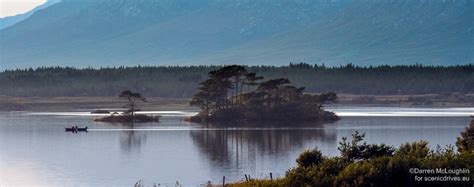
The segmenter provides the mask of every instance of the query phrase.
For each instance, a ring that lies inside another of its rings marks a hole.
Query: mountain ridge
[[[40,5],[29,11],[24,13],[12,16],[8,16],[6,17],[0,18],[0,30],[6,28],[15,24],[25,19],[26,19],[36,12],[47,7],[59,2],[61,0],[48,0],[48,1],[41,5]]]
[[[360,65],[405,64],[419,63],[437,65],[463,64],[472,63],[474,50],[473,35],[473,8],[471,0],[451,1],[436,0],[432,1],[354,1],[350,0],[330,1],[312,1],[308,0],[288,1],[247,1],[205,0],[189,1],[181,0],[133,1],[129,0],[113,1],[108,0],[92,1],[65,0],[52,6],[9,28],[0,31],[2,41],[0,69],[46,66],[65,66],[88,67],[127,65],[186,65],[209,64],[252,64],[281,65],[293,62],[324,63],[328,65],[337,65],[351,63]]]

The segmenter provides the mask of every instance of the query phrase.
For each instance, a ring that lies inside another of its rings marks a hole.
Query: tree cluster
[[[202,112],[191,121],[199,121],[205,120],[216,121],[258,121],[281,120],[301,120],[303,121],[320,119],[329,121],[338,119],[333,113],[323,111],[322,105],[327,102],[335,101],[337,98],[336,94],[331,92],[319,95],[305,94],[305,87],[296,87],[286,78],[279,78],[266,80],[261,76],[249,71],[243,66],[236,65],[232,65],[208,72],[209,78],[199,84],[198,91],[192,98],[190,104],[201,108]]]

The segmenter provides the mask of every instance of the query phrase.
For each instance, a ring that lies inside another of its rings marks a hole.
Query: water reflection
[[[88,131],[94,133],[94,131],[103,130],[101,131],[114,130],[119,130],[120,134],[119,139],[119,143],[121,152],[128,155],[133,153],[140,154],[142,146],[145,144],[147,137],[147,132],[134,131],[137,129],[142,129],[151,125],[155,125],[155,123],[147,123],[143,124],[131,123],[112,123],[96,122],[94,123],[102,128],[93,127]]]
[[[48,186],[131,186],[139,179],[163,184],[175,185],[176,179],[186,186],[195,186],[211,180],[217,182],[222,180],[222,176],[226,175],[226,181],[241,181],[246,173],[256,177],[267,177],[270,171],[275,177],[284,175],[287,169],[295,166],[295,159],[305,149],[319,147],[325,155],[339,155],[337,142],[344,136],[348,137],[355,130],[366,133],[367,143],[384,143],[395,146],[411,141],[428,140],[434,149],[436,145],[454,144],[456,138],[469,122],[470,117],[402,117],[398,116],[384,117],[343,116],[341,120],[332,124],[319,125],[315,124],[288,124],[254,125],[248,124],[243,126],[229,125],[203,125],[183,122],[179,116],[166,116],[158,123],[135,124],[135,126],[94,122],[92,116],[66,115],[36,115],[21,113],[0,113],[0,180],[3,186],[39,185]],[[88,133],[73,134],[64,132],[64,128],[72,125],[87,126],[91,129]],[[385,111],[377,107],[377,111],[382,113]],[[390,112],[397,109],[388,109],[384,112]]]
[[[251,167],[256,165],[260,158],[278,159],[296,149],[300,149],[305,146],[305,143],[312,142],[317,142],[321,144],[327,144],[334,145],[337,141],[336,133],[332,132],[328,132],[324,129],[324,125],[306,124],[293,125],[297,128],[290,129],[286,126],[272,124],[272,130],[265,130],[246,128],[241,129],[204,131],[190,131],[190,135],[201,153],[211,161],[211,166],[218,170],[225,168],[236,168]],[[266,125],[260,125],[257,127],[270,128]],[[205,126],[211,128],[216,125]],[[249,123],[246,127],[252,126]]]
[[[129,153],[127,154],[134,153],[140,153],[142,145],[146,142],[146,133],[137,132],[133,131],[123,131],[123,132],[120,138],[120,143],[121,151],[124,153]]]

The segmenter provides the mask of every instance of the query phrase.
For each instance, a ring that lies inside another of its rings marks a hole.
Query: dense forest
[[[3,70],[0,74],[0,95],[16,96],[115,96],[121,91],[128,89],[142,93],[145,97],[157,97],[190,98],[195,93],[199,82],[205,81],[208,72],[221,68],[223,66],[137,66],[133,67],[91,68],[80,69],[69,67],[45,67],[34,69]],[[362,67],[349,64],[344,66],[330,67],[301,63],[284,66],[250,66],[246,67],[249,71],[265,77],[267,80],[282,77],[290,79],[295,86],[304,86],[306,92],[312,92],[319,93],[331,91],[339,93],[358,94],[385,95],[431,94],[460,93],[474,93],[474,65],[440,66],[407,65],[389,66]]]

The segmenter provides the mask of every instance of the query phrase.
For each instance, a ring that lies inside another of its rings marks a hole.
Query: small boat
[[[88,127],[87,126],[83,128],[73,127],[66,127],[65,130],[67,132],[77,132],[81,131],[83,132],[87,132]]]

